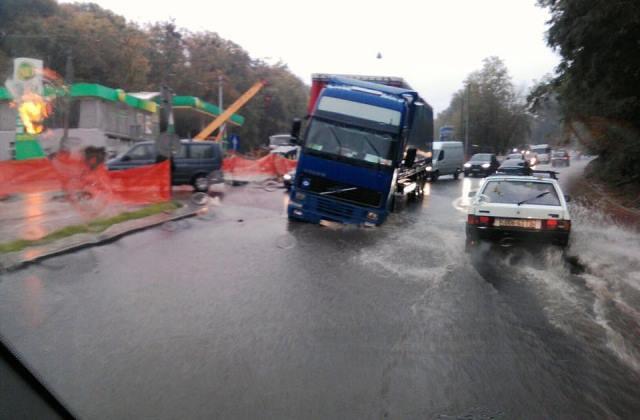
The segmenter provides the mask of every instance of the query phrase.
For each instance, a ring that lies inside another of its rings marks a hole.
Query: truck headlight
[[[366,218],[371,221],[376,221],[378,219],[378,215],[376,213],[372,212],[368,212]]]
[[[283,178],[286,181],[291,181],[292,178],[290,174],[289,175],[288,173],[284,175]]]
[[[464,166],[466,168],[470,168],[471,166],[471,164],[469,163],[465,163]]]
[[[488,163],[484,163],[483,165],[482,163],[482,168],[486,168],[485,169],[490,167],[490,164]]]

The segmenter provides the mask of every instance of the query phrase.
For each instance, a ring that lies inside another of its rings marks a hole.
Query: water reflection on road
[[[574,237],[565,253],[558,249],[500,251],[487,247],[474,256],[464,252],[464,226],[469,195],[483,179],[442,179],[426,186],[424,199],[391,216],[383,226],[368,229],[333,224],[328,227],[286,221],[287,195],[283,189],[271,192],[249,186],[229,187],[216,191],[206,214],[172,230],[157,229],[130,236],[106,246],[59,257],[56,270],[48,263],[7,275],[0,284],[0,331],[84,418],[147,417],[151,418],[210,417],[212,412],[221,417],[338,418],[631,418],[640,411],[638,360],[640,288],[639,234],[614,224],[590,210],[573,205]]]

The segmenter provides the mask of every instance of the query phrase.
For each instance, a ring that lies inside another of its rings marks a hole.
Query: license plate
[[[515,227],[529,229],[541,229],[541,220],[519,219],[514,219],[496,218],[494,222],[494,226],[499,227]]]

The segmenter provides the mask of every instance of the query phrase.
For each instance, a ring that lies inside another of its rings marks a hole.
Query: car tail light
[[[493,225],[494,219],[493,217],[487,216],[482,216],[468,215],[467,223],[471,225],[484,225],[489,226]]]
[[[569,231],[571,228],[571,222],[572,221],[568,220],[546,219],[548,220],[543,220],[543,226],[545,229],[554,230],[564,230]]]

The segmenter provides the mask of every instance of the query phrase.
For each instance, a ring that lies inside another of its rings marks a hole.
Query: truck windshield
[[[376,164],[380,164],[388,166],[392,165],[394,139],[388,134],[364,130],[356,127],[336,124],[314,119],[311,124],[306,138],[306,148],[313,151]]]

